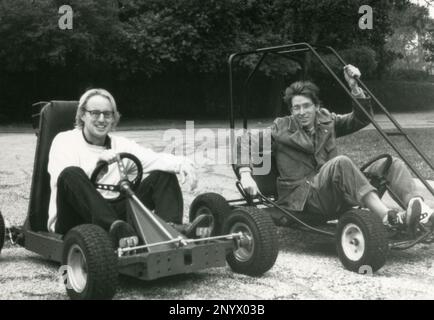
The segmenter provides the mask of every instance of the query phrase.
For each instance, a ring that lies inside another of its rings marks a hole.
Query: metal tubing
[[[424,179],[416,168],[410,163],[402,152],[398,148],[395,144],[387,135],[381,128],[378,124],[362,106],[357,102],[357,104],[361,109],[368,117],[374,126],[377,130],[406,164],[411,170],[430,192],[434,197],[434,190],[428,182]],[[407,140],[418,153],[427,164],[434,170],[434,166],[431,162],[429,158],[417,146],[411,138],[404,132],[402,127],[399,124],[381,103],[372,93],[360,79],[356,79],[357,81],[378,105],[391,121]],[[338,59],[343,65],[346,65],[345,61],[340,56],[333,48],[327,47]],[[331,69],[322,62],[325,67],[332,72]],[[319,56],[314,50],[313,51],[315,55]],[[336,78],[334,72],[332,75]],[[354,102],[354,97],[351,96]],[[344,89],[347,91],[346,86]]]
[[[320,234],[333,237],[336,235],[333,233],[329,232],[316,228],[312,227],[296,217],[287,210],[284,208],[280,206],[275,202],[269,199],[262,194],[258,191],[258,195],[259,195],[261,199],[275,207],[282,211],[289,218],[294,220],[305,227],[314,232]]]
[[[256,64],[254,68],[250,73],[246,79],[244,83],[243,98],[243,103],[241,109],[241,113],[243,120],[243,128],[247,130],[247,119],[246,115],[247,99],[247,90],[251,80],[253,76],[257,71],[265,58],[267,55],[267,53],[263,53],[261,57],[257,63]]]
[[[396,243],[390,245],[390,248],[394,250],[405,250],[410,248],[421,242],[432,234],[434,233],[434,229],[423,234],[417,238],[412,241],[404,241]]]
[[[231,125],[231,129],[234,129],[233,100],[233,88],[232,75],[233,71],[232,64],[235,57],[247,55],[260,52],[263,53],[269,52],[278,53],[287,53],[308,51],[312,52],[329,73],[335,79],[356,105],[365,115],[371,122],[376,129],[380,134],[416,176],[424,185],[433,196],[434,194],[434,190],[421,175],[417,169],[409,162],[403,153],[399,150],[397,146],[387,135],[381,128],[375,120],[370,114],[351,93],[346,86],[311,45],[307,43],[299,43],[293,44],[264,48],[256,50],[232,54],[229,59],[230,87],[230,96],[231,102],[230,107]],[[396,127],[401,132],[416,151],[429,166],[434,170],[434,166],[430,160],[426,155],[403,130],[399,124],[381,103],[372,93],[360,79],[356,79],[357,81],[378,105]],[[328,46],[321,46],[315,45],[316,48],[330,50],[343,65],[347,64],[338,53],[332,48]],[[297,49],[287,50],[295,47]],[[304,46],[306,48],[299,48]],[[233,141],[231,138],[231,144]]]
[[[173,237],[163,225],[158,221],[150,210],[143,205],[136,195],[132,195],[131,198],[135,203],[137,205],[141,208],[144,212],[155,224],[169,239],[174,239]]]
[[[119,248],[117,251],[120,257],[123,253],[132,251],[137,250],[145,249],[151,247],[162,245],[177,243],[184,245],[187,245],[191,243],[201,242],[206,241],[210,241],[224,239],[228,240],[235,239],[243,237],[243,235],[240,231],[239,233],[233,233],[231,234],[218,236],[202,238],[194,239],[185,239],[181,237],[171,240],[150,244],[138,246],[126,248]]]
[[[423,151],[419,149],[419,148],[414,142],[407,134],[401,126],[396,120],[382,104],[372,93],[362,80],[358,79],[357,80],[358,82],[363,88],[372,98],[387,116],[389,119],[395,126],[398,130],[408,141],[416,150],[419,154],[430,167],[434,170],[434,166],[430,159],[429,159]],[[329,47],[327,47],[329,50],[333,52],[338,59],[342,64],[345,64],[345,62],[342,58],[333,48]]]

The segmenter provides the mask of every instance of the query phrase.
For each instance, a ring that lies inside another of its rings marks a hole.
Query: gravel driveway
[[[432,260],[434,253],[434,246],[420,245],[406,251],[391,251],[387,264],[373,276],[361,275],[344,270],[337,257],[333,241],[324,237],[283,228],[279,228],[280,254],[274,267],[262,277],[254,278],[232,273],[229,267],[210,269],[190,275],[184,275],[148,282],[122,277],[119,291],[115,298],[120,299],[434,299],[434,268]],[[7,245],[0,256],[0,299],[67,299],[66,295],[57,271],[58,265],[47,261],[32,253],[20,248]],[[0,159],[0,208],[6,218],[13,224],[20,224],[24,221],[27,209],[36,138],[32,133],[4,134],[0,135],[1,154]],[[204,165],[199,170],[199,188],[194,192],[190,192],[187,186],[183,186],[185,198],[185,213],[194,197],[201,192],[217,192],[228,198],[237,197],[232,171],[228,165]],[[156,150],[161,150],[165,144],[161,142],[162,130],[144,131],[132,130],[121,134]]]

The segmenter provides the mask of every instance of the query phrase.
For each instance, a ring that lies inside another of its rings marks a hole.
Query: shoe
[[[116,248],[120,247],[121,248],[132,247],[138,245],[139,240],[135,231],[131,225],[124,221],[120,220],[115,220],[110,227],[109,234]]]
[[[415,201],[417,201],[420,203],[421,207],[420,223],[423,225],[431,224],[430,223],[430,221],[434,220],[432,219],[434,210],[429,207],[423,200],[422,198],[418,197],[410,200],[409,204]]]
[[[419,201],[415,201],[410,203],[406,211],[399,211],[392,209],[388,211],[387,216],[387,221],[385,224],[390,227],[397,230],[407,230],[412,237],[416,234],[418,224],[420,217],[421,207]]]
[[[420,225],[426,230],[433,230],[434,228],[434,210],[429,207],[423,200],[421,197],[415,197],[417,198],[412,198],[409,202],[409,207],[415,203],[419,203],[420,207],[421,207],[421,211],[420,215],[419,220]]]
[[[422,200],[419,198],[414,198],[409,201],[409,203],[407,209],[405,218],[405,222],[407,226],[407,228],[413,237],[416,233],[418,225],[421,219],[422,207]]]
[[[214,220],[212,216],[208,214],[203,214],[198,216],[190,223],[181,225],[179,224],[171,224],[172,227],[189,238],[193,238],[197,237],[202,238],[209,237],[213,230]]]

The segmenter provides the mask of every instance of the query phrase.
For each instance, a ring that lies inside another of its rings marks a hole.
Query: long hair
[[[113,109],[114,117],[112,128],[115,128],[119,121],[121,116],[117,109],[117,106],[115,100],[111,94],[105,89],[98,88],[96,89],[92,89],[88,90],[80,97],[77,111],[76,115],[75,124],[76,128],[83,128],[84,123],[82,119],[89,99],[94,96],[101,96],[109,100],[111,104]]]

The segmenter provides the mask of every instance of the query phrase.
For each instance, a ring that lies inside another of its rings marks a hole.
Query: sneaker
[[[408,232],[413,236],[415,235],[420,217],[421,207],[419,201],[415,201],[410,203],[406,211],[399,211],[392,209],[388,211],[387,216],[387,221],[385,224],[395,229],[399,230],[403,230],[407,229]]]
[[[110,227],[109,234],[116,248],[118,247],[123,248],[128,247],[132,247],[138,245],[139,240],[135,231],[131,225],[124,221],[120,220],[115,220]]]
[[[421,219],[422,205],[422,200],[419,198],[414,198],[409,201],[409,203],[407,209],[405,218],[405,222],[407,226],[407,228],[413,236],[414,234],[415,236],[417,229],[418,225]]]
[[[417,201],[420,203],[421,207],[420,223],[424,225],[425,225],[429,223],[434,219],[432,219],[434,210],[429,207],[423,200],[422,198],[419,197],[411,199],[409,203],[413,203],[411,202]]]

